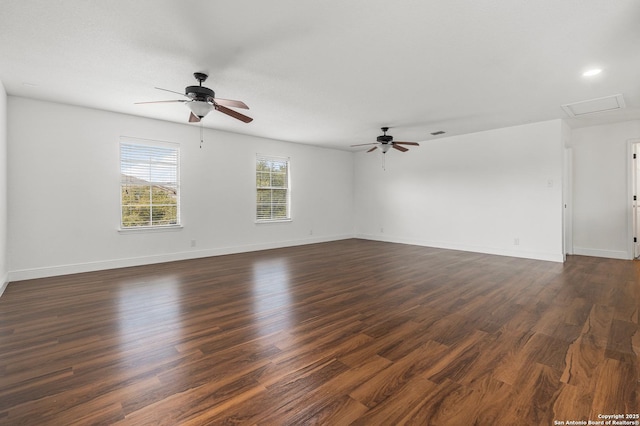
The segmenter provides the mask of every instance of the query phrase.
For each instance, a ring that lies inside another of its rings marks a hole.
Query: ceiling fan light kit
[[[214,107],[206,101],[193,101],[191,102],[187,102],[187,105],[194,115],[196,115],[200,119],[204,118]]]

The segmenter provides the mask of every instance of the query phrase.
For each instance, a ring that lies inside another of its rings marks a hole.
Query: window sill
[[[118,233],[125,234],[148,233],[163,232],[168,232],[179,231],[183,229],[183,225],[171,225],[170,226],[144,227],[119,228],[118,229]]]
[[[256,220],[255,223],[258,224],[262,224],[279,223],[283,223],[292,222],[292,219],[290,218],[288,219],[284,219],[264,220]]]

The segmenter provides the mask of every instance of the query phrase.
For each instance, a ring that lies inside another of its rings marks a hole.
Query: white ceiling
[[[622,93],[627,109],[568,120],[573,127],[640,118],[640,2],[636,0],[453,0],[441,1],[399,0],[254,0],[223,1],[213,0],[0,0],[0,78],[9,94],[180,122],[188,119],[188,110],[184,104],[134,105],[134,102],[181,98],[155,89],[154,86],[182,92],[185,86],[197,84],[192,75],[197,70],[211,75],[204,85],[215,90],[217,97],[246,101],[253,122],[248,125],[214,111],[203,120],[206,127],[288,141],[345,149],[352,144],[373,142],[383,126],[389,126],[396,140],[424,141],[436,138],[429,133],[444,129],[448,136],[538,121],[568,117],[560,105]],[[587,79],[581,73],[594,65],[603,69],[600,75]]]

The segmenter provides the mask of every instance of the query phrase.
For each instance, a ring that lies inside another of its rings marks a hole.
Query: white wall
[[[355,191],[356,233],[359,237],[453,249],[556,261],[562,261],[562,200],[563,136],[561,120],[531,124],[427,141],[405,153],[392,150],[386,154],[386,171],[381,168],[381,154],[360,152],[355,156]]]
[[[428,141],[404,154],[393,150],[387,154],[385,172],[380,154],[350,153],[205,129],[205,145],[199,149],[199,127],[8,96],[0,84],[0,277],[16,280],[69,273],[357,237],[528,258],[561,261],[563,256],[563,174],[563,146],[570,145],[572,156],[572,196],[564,198],[572,208],[573,249],[576,254],[628,258],[628,140],[640,137],[640,121],[570,130],[561,119]],[[118,142],[124,136],[181,143],[182,220],[184,227],[176,232],[119,233]],[[256,153],[292,157],[292,223],[260,224],[254,222],[254,162]]]
[[[353,237],[353,153],[264,139],[205,129],[205,144],[199,149],[199,126],[172,123],[114,113],[8,96],[9,183],[9,257],[10,279],[15,280],[77,272],[301,244]],[[133,233],[119,233],[119,141],[123,136],[181,143],[181,217],[184,228],[176,231]],[[293,222],[268,224],[255,224],[255,153],[291,157]],[[196,240],[196,247],[191,248],[191,240]],[[211,119],[227,119],[222,115]]]
[[[0,82],[0,295],[2,294],[8,282],[7,247],[7,153],[7,95],[1,80]]]
[[[573,242],[575,254],[626,259],[632,258],[630,247],[631,231],[628,225],[628,216],[630,209],[628,168],[630,164],[628,140],[640,137],[640,121],[630,121],[621,123],[573,129],[571,143],[573,154]]]

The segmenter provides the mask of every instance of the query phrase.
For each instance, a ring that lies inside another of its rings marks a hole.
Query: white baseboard
[[[527,251],[525,250],[512,250],[501,248],[460,244],[441,242],[416,240],[403,238],[387,237],[382,238],[378,235],[359,234],[355,237],[365,239],[380,241],[415,245],[428,247],[488,254],[529,259],[557,262],[564,263],[564,257],[561,252],[555,253]]]
[[[455,250],[557,262],[564,262],[564,256],[560,253],[550,253],[487,247],[390,237],[382,237],[378,235],[360,234],[354,235],[350,234],[308,238],[293,240],[207,249],[129,258],[125,258],[83,263],[43,267],[10,271],[0,286],[0,296],[10,282],[95,271],[151,264],[208,257],[279,248],[356,238]],[[622,259],[629,259],[626,252],[599,250],[574,247],[574,254]]]
[[[288,247],[311,244],[354,238],[354,235],[339,235],[273,242],[216,248],[163,254],[130,258],[125,258],[101,261],[43,267],[10,271],[7,278],[9,282],[73,274],[128,267],[208,257]]]
[[[615,259],[630,260],[634,258],[628,253],[624,251],[610,250],[595,249],[589,248],[579,247],[573,246],[573,254],[578,255],[598,257],[611,258]]]
[[[6,289],[9,283],[9,274],[7,273],[1,278],[0,279],[0,298]]]

